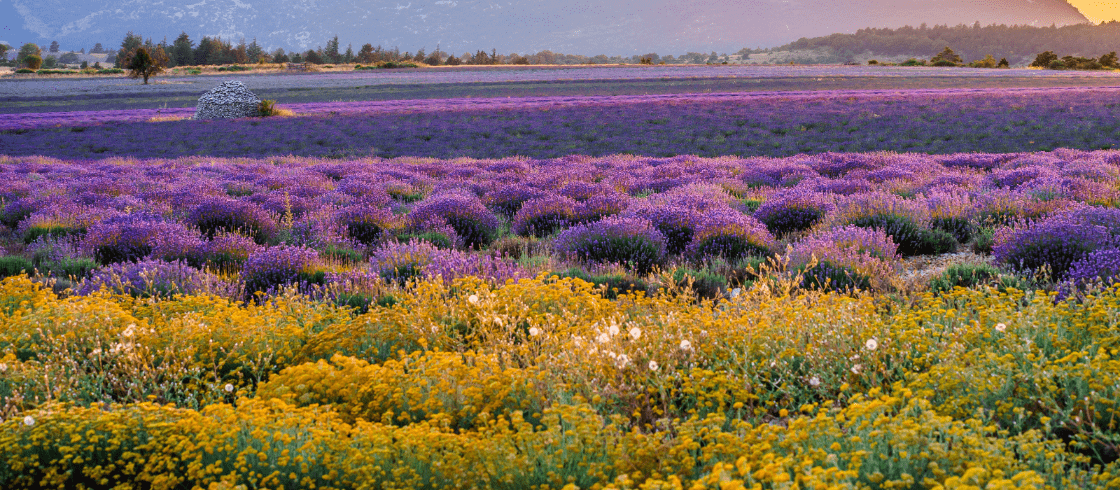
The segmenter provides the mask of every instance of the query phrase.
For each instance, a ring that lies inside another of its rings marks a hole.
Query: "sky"
[[[344,44],[369,42],[410,50],[442,43],[442,48],[462,51],[496,47],[501,52],[550,50],[581,54],[682,53],[686,51],[732,52],[740,48],[775,46],[796,40],[866,27],[892,27],[923,22],[942,23],[1001,22],[1006,17],[1033,24],[1034,14],[1023,13],[1037,6],[1058,4],[1076,14],[1063,0],[805,0],[235,0],[193,0],[189,2],[158,0],[0,0],[0,41],[14,47],[30,41],[43,45],[58,39],[64,49],[91,48],[96,41],[113,48],[127,29],[158,39],[185,30],[196,40],[204,34],[228,39],[259,38],[264,46],[303,50],[320,45],[332,35],[339,35]],[[1120,20],[1120,0],[1069,0],[1070,4],[1093,22]],[[986,10],[988,15],[974,19],[967,9]],[[953,20],[935,18],[946,11]],[[956,5],[942,10],[930,5]]]
[[[1120,20],[1120,1],[1114,0],[1105,1],[1099,0],[1069,0],[1069,3],[1076,7],[1080,12],[1091,20],[1096,22]]]

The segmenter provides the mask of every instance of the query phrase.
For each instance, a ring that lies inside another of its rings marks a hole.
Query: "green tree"
[[[17,55],[16,62],[18,66],[26,66],[26,59],[30,56],[34,56],[38,57],[38,62],[40,65],[42,61],[41,54],[42,56],[42,51],[40,47],[33,43],[27,43],[22,45]]]
[[[42,67],[46,69],[52,69],[57,68],[58,62],[58,58],[52,55],[48,55],[47,57],[43,59]]]
[[[32,70],[37,70],[41,68],[43,63],[42,57],[36,54],[32,54],[25,57],[20,65]]]
[[[146,47],[139,47],[133,52],[129,54],[129,60],[126,67],[129,71],[129,78],[143,78],[144,84],[147,84],[150,77],[162,72],[164,64],[167,60],[167,56],[159,46],[151,53]]]
[[[277,48],[271,55],[273,63],[283,63],[290,62],[291,60],[285,51],[281,48]]]
[[[131,31],[128,31],[124,39],[122,40],[121,47],[118,51],[115,67],[120,68],[127,68],[129,61],[129,54],[134,52],[143,45],[143,40],[140,36],[135,34]]]
[[[100,54],[105,52],[105,51],[101,43],[96,43],[94,47],[91,49],[90,53],[93,54]]]
[[[187,33],[182,32],[174,41],[170,50],[170,61],[169,66],[188,66],[194,64],[194,44]]]
[[[56,41],[52,41],[49,47],[49,52],[52,53],[57,53],[60,51],[60,47],[58,42]]]
[[[946,46],[941,52],[932,58],[931,58],[930,63],[936,66],[953,66],[960,65],[963,61],[960,55],[954,52],[950,47]]]
[[[1058,60],[1058,56],[1051,51],[1045,51],[1038,54],[1035,59],[1031,64],[1030,67],[1048,68],[1053,62]]]
[[[365,43],[361,48],[357,55],[357,61],[360,63],[371,64],[376,61],[374,47],[369,43]]]
[[[1008,60],[1005,58],[1001,58],[998,64],[997,63],[997,68],[1010,68]]]
[[[1099,58],[1099,62],[1103,67],[1108,68],[1120,68],[1120,64],[1118,64],[1118,60],[1117,53],[1114,51],[1110,52],[1110,53],[1103,55]]]
[[[58,62],[62,64],[76,64],[81,62],[77,53],[68,52],[63,54],[58,58]]]
[[[12,48],[11,46],[3,43],[0,43],[0,60],[2,60],[6,61],[7,59],[7,52],[11,50]]]
[[[259,45],[255,37],[252,42],[248,46],[246,51],[248,58],[248,62],[253,63],[257,63],[261,61],[261,57],[264,52],[263,48]]]
[[[322,57],[327,61],[331,63],[341,63],[341,56],[339,50],[339,40],[336,34],[332,39],[328,40],[325,49],[323,49]]]
[[[316,50],[309,50],[304,53],[303,58],[305,62],[313,64],[323,64],[324,60],[323,56]]]

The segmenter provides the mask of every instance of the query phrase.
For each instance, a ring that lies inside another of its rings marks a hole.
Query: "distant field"
[[[340,157],[361,156],[395,157],[400,156],[499,158],[516,155],[550,159],[570,154],[599,156],[624,153],[654,156],[690,155],[787,156],[803,153],[893,151],[929,153],[1034,151],[1060,148],[1109,149],[1118,144],[1120,88],[1028,88],[1024,89],[986,89],[819,91],[792,93],[748,93],[457,99],[289,104],[299,117],[198,122],[189,120],[147,122],[153,118],[191,117],[192,109],[16,114],[0,116],[0,153],[86,159],[122,156],[147,158],[195,155],[246,157],[285,155]]]
[[[125,78],[0,79],[0,113],[145,109],[194,107],[200,94],[227,79],[241,80],[259,96],[285,103],[432,99],[468,97],[524,97],[792,91],[817,90],[972,88],[1081,87],[1120,86],[1120,78],[1115,73],[1063,71],[833,66],[770,66],[716,65],[708,66],[598,67],[472,67],[307,74],[246,74],[158,77],[148,87]]]

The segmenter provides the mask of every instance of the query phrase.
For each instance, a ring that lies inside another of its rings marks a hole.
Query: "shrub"
[[[362,244],[369,245],[381,240],[386,234],[398,226],[398,219],[388,208],[365,205],[347,207],[336,213],[336,218],[342,228],[346,230],[347,235],[354,240]]]
[[[545,193],[535,188],[522,184],[513,184],[499,187],[491,191],[484,196],[484,203],[498,214],[508,217],[514,216],[521,208],[525,202],[543,196]]]
[[[694,260],[700,260],[710,257],[720,257],[729,261],[737,261],[743,258],[767,256],[773,253],[776,246],[774,238],[764,225],[755,218],[730,209],[709,211],[700,221],[693,239],[686,249],[686,254]]]
[[[1114,231],[1119,220],[1111,223],[1109,218],[1120,218],[1120,210],[1099,210],[1088,208],[1060,213],[1036,222],[1024,223],[998,230],[995,235],[992,253],[996,260],[1019,272],[1035,272],[1044,266],[1049,268],[1052,280],[1063,280],[1071,265],[1094,251],[1114,244]]]
[[[144,298],[150,297],[171,298],[178,295],[216,294],[220,296],[232,298],[236,296],[233,285],[216,276],[192,267],[181,261],[144,260],[137,262],[126,262],[98,268],[90,273],[89,277],[81,281],[75,292],[80,295],[88,295],[103,289],[116,294],[124,294]]]
[[[835,206],[829,197],[820,193],[795,190],[774,196],[759,205],[753,216],[763,223],[770,232],[776,235],[780,235],[807,230],[821,221]]]
[[[439,249],[427,242],[414,239],[404,243],[396,242],[387,242],[376,249],[371,253],[370,264],[372,271],[386,281],[402,284],[412,279],[423,277],[426,268],[431,262],[433,256],[439,253]]]
[[[245,285],[245,293],[251,297],[258,292],[269,293],[274,292],[282,286],[311,282],[315,282],[316,272],[314,268],[318,259],[318,253],[314,250],[306,247],[281,245],[261,249],[253,253],[247,258],[242,271],[242,278]]]
[[[81,257],[71,257],[55,260],[45,261],[39,264],[38,268],[41,273],[47,273],[56,278],[83,278],[100,265],[97,262],[89,258]]]
[[[17,256],[0,256],[0,278],[4,278],[24,274],[30,274],[34,272],[35,268],[31,261],[23,257]]]
[[[555,195],[549,195],[527,200],[513,218],[512,230],[516,235],[527,236],[531,235],[541,237],[546,236],[566,227],[575,221],[578,203],[571,198]]]
[[[252,239],[236,233],[223,232],[216,235],[197,250],[190,260],[191,264],[197,267],[205,266],[228,271],[240,269],[250,255],[259,250],[260,246]]]
[[[141,214],[135,214],[109,218],[90,227],[81,244],[81,248],[86,255],[90,256],[103,265],[127,261],[134,261],[152,254],[157,244],[163,244],[164,256],[173,255],[173,251],[182,251],[182,245],[197,243],[198,233],[178,223],[164,222],[157,217]]]
[[[851,226],[846,226],[825,231],[809,237],[795,244],[790,254],[788,266],[803,273],[802,286],[812,288],[825,288],[837,290],[864,289],[886,289],[894,273],[898,257],[897,246],[883,230]]]
[[[727,290],[728,280],[726,276],[706,270],[697,270],[686,268],[679,268],[673,271],[672,278],[677,288],[683,288],[687,286],[701,299],[713,299],[722,298]]]
[[[880,229],[890,236],[898,248],[898,253],[904,256],[922,255],[948,252],[953,250],[956,242],[952,235],[940,230],[931,230],[925,226],[929,219],[928,213],[923,204],[901,198],[892,194],[878,193],[872,193],[849,197],[837,211],[834,221],[837,225],[852,225],[860,227]]]
[[[667,252],[671,254],[679,254],[691,243],[702,213],[690,207],[674,204],[654,204],[631,208],[624,216],[638,218],[650,222],[665,238]]]
[[[1067,275],[1068,283],[1074,289],[1091,284],[1099,283],[1105,286],[1110,286],[1120,281],[1120,249],[1111,247],[1094,251],[1071,264]]]
[[[332,405],[348,423],[360,419],[390,423],[403,426],[428,420],[438,420],[460,430],[470,429],[487,421],[489,417],[511,417],[516,410],[530,416],[543,410],[545,403],[544,395],[537,391],[536,377],[529,371],[507,366],[498,356],[486,354],[464,354],[452,352],[419,352],[377,365],[353,358],[334,355],[329,362],[321,361],[286,368],[259,388],[260,398],[284,398],[303,406],[314,404]],[[389,419],[382,418],[386,413],[391,414]]]
[[[592,196],[579,204],[576,210],[575,221],[581,223],[596,221],[608,216],[612,216],[617,215],[623,212],[629,207],[629,195],[613,192]]]
[[[32,74],[36,73],[36,70],[26,68],[23,68],[16,70],[15,73],[20,74]]]
[[[999,278],[999,270],[992,266],[987,264],[952,264],[943,273],[933,278],[929,284],[929,289],[935,293],[942,293],[950,291],[956,287],[972,288],[984,284],[990,283]]]
[[[409,215],[410,221],[415,224],[443,221],[452,227],[464,246],[471,248],[485,247],[497,237],[499,224],[497,218],[488,210],[476,196],[463,193],[445,193],[428,198],[418,203]]]
[[[930,227],[935,230],[940,230],[951,234],[957,242],[966,243],[971,240],[976,228],[975,220],[976,206],[967,194],[936,193],[928,197],[926,201],[930,216]]]
[[[666,237],[648,221],[638,218],[610,217],[598,222],[576,226],[561,233],[553,242],[555,248],[559,253],[592,263],[615,263],[627,266],[640,273],[647,273],[655,266],[663,264],[666,251]]]
[[[263,244],[275,237],[279,229],[278,220],[267,211],[255,204],[222,196],[209,198],[192,208],[185,221],[198,227],[204,235],[211,238],[220,232],[230,232],[250,237],[259,244]]]
[[[637,293],[648,294],[652,292],[652,286],[642,278],[621,274],[593,274],[579,268],[571,268],[564,271],[553,273],[560,278],[576,278],[592,284],[602,291],[602,296],[606,299],[616,299],[621,295],[633,294]]]

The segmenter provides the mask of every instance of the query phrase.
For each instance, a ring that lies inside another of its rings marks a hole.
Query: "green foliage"
[[[275,100],[262,99],[258,105],[258,115],[261,117],[266,117],[275,116],[279,114],[278,110],[275,106]]]
[[[929,60],[933,66],[959,66],[963,61],[961,57],[953,51],[950,47],[946,46],[942,51]]]
[[[366,259],[361,252],[348,247],[333,244],[329,244],[320,251],[320,255],[327,258],[349,264],[361,263]]]
[[[674,271],[672,276],[676,287],[682,289],[688,286],[700,299],[712,299],[721,298],[725,295],[728,285],[728,281],[727,277],[709,270],[698,270],[687,268],[679,268]]]
[[[649,293],[651,289],[650,284],[641,278],[620,274],[592,274],[580,268],[571,268],[564,271],[553,273],[561,278],[577,278],[593,284],[602,291],[603,297],[607,299],[617,299],[619,295],[638,293]]]
[[[239,65],[231,65],[227,66],[218,67],[217,71],[222,72],[235,72],[248,71],[252,69],[252,68]]]
[[[979,68],[996,68],[1000,65],[990,53],[984,59],[980,60],[975,60],[969,64],[970,67]]]
[[[34,272],[34,267],[31,261],[23,257],[17,256],[0,256],[0,278],[4,278],[24,274],[30,274]]]
[[[42,66],[43,62],[42,58],[36,54],[32,54],[25,57],[22,61],[22,65],[31,70],[38,70]]]
[[[926,61],[913,58],[910,58],[899,65],[902,66],[926,66]]]
[[[34,70],[29,69],[25,68],[21,68],[23,69],[16,70],[15,73],[20,74],[33,74],[37,72]]]
[[[998,269],[988,264],[952,264],[942,274],[935,277],[929,283],[930,290],[936,293],[949,292],[955,287],[971,288],[989,283],[1000,276]]]
[[[955,249],[956,241],[951,233],[938,229],[930,229],[924,228],[908,217],[895,214],[876,214],[851,221],[853,225],[865,228],[875,228],[883,230],[886,234],[890,235],[898,246],[898,253],[903,256],[909,256],[935,254],[949,252]]]
[[[101,265],[90,258],[78,258],[65,258],[59,261],[37,261],[39,271],[57,278],[74,278],[79,279],[85,277],[93,270]]]
[[[41,75],[63,75],[78,74],[79,72],[72,70],[60,70],[40,69],[35,72],[36,74]]]
[[[1045,51],[1036,55],[1036,59],[1030,64],[1030,67],[1044,68],[1048,68],[1052,63],[1058,59],[1058,56],[1051,51]]]
[[[164,71],[163,67],[167,60],[166,56],[163,52],[162,48],[157,48],[154,52],[149,52],[148,48],[140,47],[134,51],[129,53],[128,60],[124,67],[128,69],[130,78],[142,78],[144,84],[148,84],[149,78]]]

